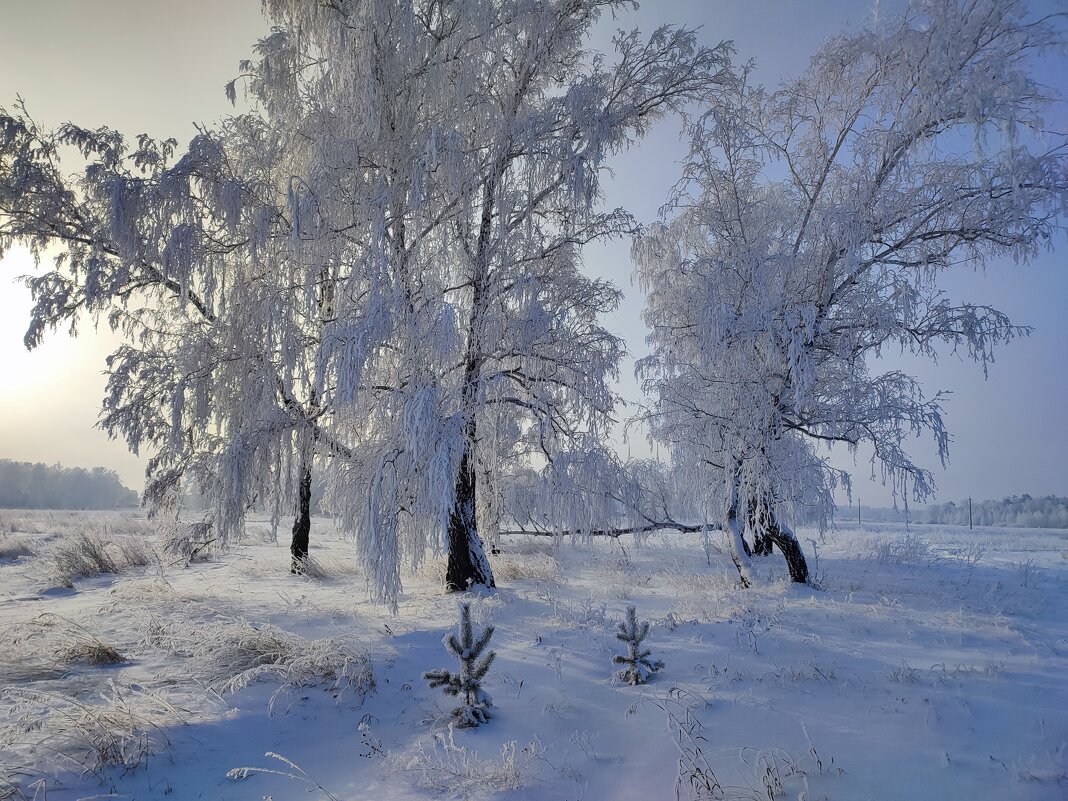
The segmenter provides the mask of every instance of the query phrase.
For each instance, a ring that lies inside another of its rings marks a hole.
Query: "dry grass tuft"
[[[6,645],[0,660],[0,675],[21,677],[26,680],[51,676],[61,672],[63,667],[75,664],[98,666],[117,664],[126,661],[124,656],[116,647],[97,636],[80,624],[56,614],[44,613],[30,620],[13,624],[0,632],[0,638]]]
[[[489,559],[495,578],[506,581],[529,580],[540,582],[559,582],[561,575],[561,566],[552,553],[536,553],[528,553],[490,554]]]
[[[149,544],[140,539],[127,536],[113,538],[99,532],[80,531],[64,536],[50,544],[42,556],[40,567],[43,581],[51,586],[73,587],[73,580],[103,574],[116,574],[130,568],[156,563],[156,556]]]
[[[272,547],[254,546],[250,548],[242,548],[240,554],[240,569],[246,575],[259,578],[265,577],[276,579],[280,576],[290,574],[292,558],[288,549]],[[351,579],[361,575],[354,549],[352,553],[321,550],[309,556],[305,568],[300,575],[309,580]]]
[[[391,755],[389,762],[392,769],[406,774],[415,787],[429,791],[435,796],[447,794],[462,798],[494,794],[527,788],[536,782],[545,749],[537,739],[519,750],[516,740],[503,743],[497,758],[483,758],[476,752],[456,743],[451,728],[445,732],[436,734],[430,750],[421,745],[413,755]]]
[[[213,556],[213,550],[214,538],[198,535],[194,526],[178,525],[167,530],[163,537],[163,551],[170,558],[170,562],[176,564],[180,563],[191,564],[210,561]]]
[[[35,550],[27,539],[21,536],[14,534],[0,534],[0,560],[14,560],[26,556],[26,557],[35,555]]]
[[[236,692],[260,680],[277,680],[281,686],[271,699],[271,708],[281,693],[296,688],[319,685],[324,686],[339,698],[348,691],[361,697],[373,691],[375,685],[370,659],[360,644],[352,638],[340,637],[308,640],[270,624],[255,625],[241,618],[220,618],[209,622],[165,621],[155,619],[150,622],[144,645],[161,649],[189,661],[178,667],[186,676],[192,671],[219,692]]]
[[[411,575],[413,576],[439,585],[444,586],[446,577],[447,561],[447,556],[443,554],[425,556]]]
[[[90,703],[65,694],[25,689],[7,688],[0,697],[0,718],[7,721],[0,729],[0,762],[15,764],[19,753],[46,752],[52,755],[55,768],[60,771],[64,764],[91,773],[101,780],[105,768],[117,766],[129,771],[143,764],[148,757],[170,745],[163,727],[184,723],[183,714],[159,694],[150,692],[137,685],[123,685],[113,681],[108,683],[110,692],[101,694],[99,703]]]
[[[125,657],[114,647],[102,641],[87,643],[80,643],[62,652],[61,656],[67,663],[79,663],[96,666],[125,663]]]

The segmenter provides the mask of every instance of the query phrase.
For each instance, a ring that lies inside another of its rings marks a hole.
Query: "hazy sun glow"
[[[68,337],[65,329],[46,336],[44,342],[32,352],[26,350],[23,340],[32,307],[31,293],[17,278],[39,270],[28,250],[17,248],[8,252],[0,262],[0,360],[6,380],[0,382],[0,408],[5,422],[0,434],[0,457],[23,461],[62,462],[67,465],[89,467],[105,464],[117,470],[127,485],[139,490],[143,479],[142,460],[129,454],[122,443],[109,440],[103,432],[93,429],[106,380],[103,372],[107,355],[113,351],[120,339],[105,326],[95,331],[91,320],[82,321],[77,338]]]

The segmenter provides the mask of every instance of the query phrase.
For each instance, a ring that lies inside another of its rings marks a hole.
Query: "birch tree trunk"
[[[310,511],[312,478],[310,460],[302,461],[298,499],[298,508],[292,531],[291,550],[292,561],[291,566],[291,573],[300,575],[307,574],[310,536],[311,515]]]
[[[794,533],[789,527],[778,520],[774,512],[769,511],[766,526],[761,539],[765,542],[769,541],[779,547],[786,560],[791,580],[797,583],[807,583],[809,575],[806,559]],[[770,554],[770,545],[767,545],[768,550]]]
[[[464,438],[464,448],[456,480],[454,505],[450,513],[448,529],[448,557],[446,575],[446,589],[450,592],[466,591],[476,584],[491,588],[495,586],[491,569],[485,554],[484,546],[478,534],[476,519],[476,486],[475,463],[472,451],[473,436],[475,428],[473,420],[469,426],[469,435]]]
[[[747,588],[752,586],[752,574],[749,548],[746,544],[742,535],[743,524],[739,514],[738,490],[740,481],[737,469],[727,471],[727,502],[725,518],[725,528],[730,540],[731,550],[731,557],[739,573],[742,586]]]

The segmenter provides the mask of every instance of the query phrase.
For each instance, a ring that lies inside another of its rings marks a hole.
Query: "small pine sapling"
[[[447,695],[462,697],[462,704],[452,711],[451,716],[459,728],[472,728],[489,721],[492,698],[479,686],[496,656],[492,650],[479,661],[495,629],[489,625],[475,641],[472,629],[469,604],[460,604],[460,621],[456,633],[448,633],[443,640],[443,646],[461,662],[458,674],[445,669],[426,672],[424,676],[431,688],[441,687]]]
[[[649,631],[649,622],[638,623],[634,606],[630,604],[627,608],[626,621],[618,624],[617,639],[627,644],[629,652],[625,655],[617,655],[613,657],[613,663],[623,665],[617,674],[620,681],[632,685],[645,684],[653,674],[665,666],[661,660],[650,661],[651,650],[641,646]]]

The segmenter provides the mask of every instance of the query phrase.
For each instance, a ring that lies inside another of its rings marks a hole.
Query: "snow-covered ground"
[[[57,513],[1,513],[0,518],[0,686],[0,798],[247,799],[422,799],[442,796],[572,800],[706,798],[747,799],[1063,799],[1068,789],[1068,536],[1061,531],[878,526],[830,532],[818,545],[818,589],[787,584],[780,557],[764,560],[760,588],[741,590],[716,545],[672,534],[576,547],[510,539],[494,562],[499,590],[470,600],[476,625],[494,624],[497,658],[484,683],[494,700],[494,718],[480,729],[448,731],[449,699],[427,686],[422,672],[451,665],[440,638],[456,621],[458,598],[441,593],[442,560],[429,560],[406,584],[398,615],[368,603],[350,545],[337,540],[328,521],[316,520],[311,543],[324,578],[292,577],[285,547],[256,542],[266,526],[252,522],[247,543],[218,560],[186,566],[168,564],[142,520]],[[654,626],[647,642],[666,667],[645,687],[615,683],[611,656],[624,650],[613,634],[629,603]],[[123,572],[76,579],[62,588],[64,544],[82,531],[127,545],[108,552]],[[811,560],[814,532],[800,532]]]

